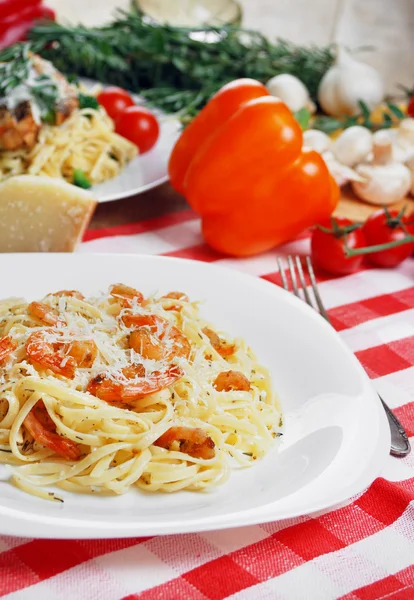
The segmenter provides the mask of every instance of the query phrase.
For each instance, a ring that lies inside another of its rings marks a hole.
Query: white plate
[[[180,533],[225,528],[283,519],[314,512],[342,502],[367,487],[378,475],[389,451],[390,435],[383,409],[361,365],[330,326],[304,303],[272,284],[256,278],[212,265],[178,259],[132,255],[0,254],[1,281],[0,296],[23,295],[30,299],[39,298],[52,290],[77,288],[86,293],[94,293],[119,280],[136,287],[145,293],[178,289],[187,292],[192,298],[206,300],[201,312],[213,322],[233,335],[245,337],[272,374],[275,388],[280,397],[285,417],[285,433],[280,444],[262,461],[250,469],[234,471],[226,484],[208,493],[180,492],[170,495],[148,494],[133,489],[122,497],[96,497],[64,493],[65,504],[56,504],[32,497],[15,488],[6,481],[7,469],[3,466],[0,473],[0,533],[22,536],[68,538],[103,538]]]

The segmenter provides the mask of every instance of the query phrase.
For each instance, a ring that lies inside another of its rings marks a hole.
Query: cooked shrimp
[[[15,343],[10,337],[6,335],[0,339],[0,362],[1,362],[7,358],[17,347]]]
[[[124,376],[128,379],[133,379],[137,377],[145,377],[145,369],[144,365],[140,364],[132,364],[123,368],[121,371]]]
[[[127,307],[131,307],[134,301],[139,304],[140,304],[144,301],[144,297],[142,293],[135,289],[131,287],[127,286],[123,284],[114,284],[109,288],[109,293],[120,302],[122,306]]]
[[[28,306],[28,311],[30,315],[36,318],[45,324],[50,325],[56,325],[59,323],[64,323],[64,321],[58,317],[57,311],[52,308],[46,304],[39,302],[33,301]]]
[[[63,438],[57,433],[55,424],[48,414],[43,402],[39,401],[33,408],[23,421],[24,425],[36,442],[52,450],[67,460],[78,460],[81,454],[79,446],[71,440]]]
[[[8,110],[3,106],[0,109],[0,141],[4,150],[16,150],[22,147],[32,148],[36,142],[40,126],[36,124],[31,112],[30,103],[27,101],[23,101],[12,112]]]
[[[85,298],[82,293],[76,290],[61,290],[50,295],[52,295],[58,297],[74,297],[80,300],[84,300]]]
[[[144,357],[157,360],[170,360],[175,356],[188,358],[191,351],[191,344],[180,330],[161,317],[154,315],[124,315],[122,318],[123,323],[129,328],[134,327],[134,331],[130,334],[129,343],[130,348]]]
[[[234,354],[236,350],[236,346],[233,344],[229,344],[223,340],[218,336],[216,332],[207,327],[206,327],[201,330],[208,338],[211,344],[216,351],[223,357],[228,357]]]
[[[213,441],[202,428],[178,427],[172,427],[153,443],[155,445],[170,450],[174,450],[182,452],[195,458],[199,458],[207,460],[215,457],[215,445]]]
[[[44,368],[50,369],[56,374],[61,375],[70,379],[74,378],[77,365],[76,359],[71,356],[65,356],[59,355],[59,350],[62,349],[63,343],[56,341],[51,341],[46,338],[52,334],[57,334],[54,330],[49,329],[32,333],[29,337],[26,343],[26,351],[29,359],[36,364]]]
[[[187,302],[189,302],[189,297],[185,293],[177,291],[172,291],[174,292],[170,292],[162,297],[162,298],[175,299],[181,300]]]
[[[83,341],[75,341],[70,344],[67,354],[76,360],[77,367],[84,368],[91,368],[97,356],[98,352],[98,348],[93,340],[87,340]]]
[[[126,403],[140,399],[144,396],[152,394],[168,387],[177,381],[183,374],[181,370],[175,366],[171,366],[164,372],[155,372],[143,378],[141,372],[137,372],[139,378],[143,380],[136,380],[128,382],[115,381],[106,377],[105,374],[99,375],[90,381],[86,391],[95,396],[108,402],[117,402]],[[127,373],[136,377],[135,373],[124,370],[123,374],[125,378]]]
[[[170,356],[161,340],[154,335],[147,327],[140,327],[139,329],[132,331],[129,337],[129,347],[145,358],[155,360],[161,360],[164,358],[169,358]]]
[[[228,371],[222,372],[218,375],[213,384],[217,391],[230,391],[234,390],[245,391],[250,391],[250,383],[248,379],[239,371],[230,370]]]
[[[162,297],[161,299],[175,299],[180,300],[184,302],[189,302],[189,298],[185,293],[177,291],[172,291],[174,292],[170,292]],[[182,309],[182,305],[181,305],[174,304],[167,307],[164,307],[164,310],[171,311],[179,311]]]

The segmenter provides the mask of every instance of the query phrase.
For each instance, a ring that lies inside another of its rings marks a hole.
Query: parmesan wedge
[[[0,252],[69,252],[73,251],[87,227],[96,206],[97,202],[91,193],[58,179],[46,178],[28,175],[22,175],[11,178],[0,184]]]

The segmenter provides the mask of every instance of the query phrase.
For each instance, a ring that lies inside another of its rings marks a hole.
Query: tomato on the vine
[[[311,243],[311,249],[313,264],[318,268],[335,275],[343,275],[350,274],[358,270],[361,266],[363,260],[363,256],[359,255],[348,257],[345,252],[346,247],[352,250],[362,248],[366,246],[366,240],[361,226],[353,223],[349,219],[338,217],[315,228],[312,234]]]
[[[154,114],[145,108],[140,106],[127,107],[118,117],[115,129],[118,134],[126,138],[136,145],[141,153],[147,152],[154,146],[158,139],[160,130],[158,121]]]
[[[103,89],[97,96],[98,103],[104,108],[111,119],[115,120],[121,112],[125,110],[126,108],[134,105],[134,101],[128,92],[120,87],[113,86]]]
[[[402,240],[409,234],[414,235],[414,218],[407,217],[395,210],[385,211],[379,210],[368,217],[363,227],[368,246],[372,246],[386,244]],[[398,265],[411,255],[414,250],[414,242],[409,242],[402,245],[367,254],[368,258],[373,264],[383,267],[394,267]]]

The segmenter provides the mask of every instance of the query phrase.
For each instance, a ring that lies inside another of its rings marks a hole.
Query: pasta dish
[[[115,124],[93,95],[87,95],[81,87],[71,83],[49,62],[34,54],[24,45],[13,46],[11,60],[0,62],[0,181],[16,175],[26,174],[62,178],[69,182],[85,187],[105,181],[116,176],[138,153],[137,146],[115,132]]]
[[[10,467],[14,484],[27,492],[46,499],[62,500],[47,487],[54,486],[71,492],[121,494],[133,486],[152,492],[172,492],[183,489],[198,490],[214,487],[226,481],[233,466],[248,467],[269,452],[280,432],[282,417],[267,370],[258,363],[252,351],[243,339],[231,339],[216,330],[199,315],[198,304],[179,291],[145,298],[138,290],[116,283],[105,293],[86,299],[79,291],[65,290],[49,294],[41,301],[28,302],[14,298],[0,301],[0,462]]]

